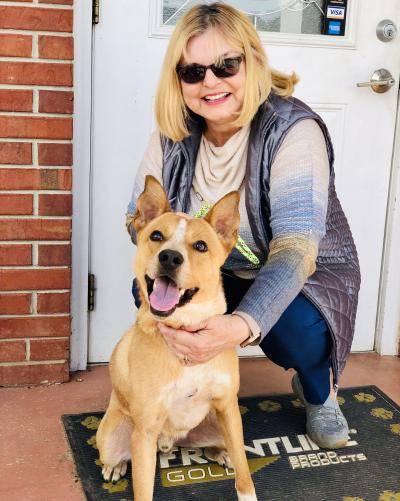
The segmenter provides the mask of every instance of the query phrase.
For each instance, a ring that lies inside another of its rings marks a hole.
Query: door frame
[[[74,0],[74,29],[75,51],[74,72],[75,76],[74,91],[75,109],[74,113],[73,166],[72,282],[71,301],[71,371],[87,369],[89,322],[87,306],[89,265],[90,261],[90,241],[91,159],[93,50],[92,5],[86,0]],[[400,322],[400,261],[395,253],[400,247],[400,104],[398,96],[397,116],[387,205],[384,244],[382,255],[381,273],[375,334],[375,351],[381,355],[395,355],[399,354]]]
[[[87,305],[88,301],[88,286],[90,239],[90,181],[91,167],[92,97],[92,49],[93,45],[92,12],[92,2],[85,0],[74,0],[74,43],[75,49],[74,72],[74,105],[73,164],[73,176],[72,259],[71,322],[71,352],[70,371],[83,370],[87,368],[89,321]]]
[[[379,290],[374,349],[381,355],[400,355],[400,261],[399,257],[400,241],[400,90],[398,90],[396,123],[395,128],[388,194],[386,217],[384,242],[382,256],[380,284]]]

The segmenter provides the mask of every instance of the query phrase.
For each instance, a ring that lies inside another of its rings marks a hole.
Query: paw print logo
[[[280,403],[268,400],[265,400],[258,403],[258,407],[263,411],[268,412],[275,412],[280,411],[282,407]]]
[[[371,414],[375,417],[385,420],[389,420],[393,418],[393,412],[389,410],[382,408],[374,408],[373,410],[372,408]]]
[[[385,492],[381,493],[378,499],[378,501],[400,501],[400,492],[388,491],[383,491]]]
[[[241,414],[242,415],[246,414],[249,410],[246,406],[239,405],[239,409]]]
[[[82,422],[81,420],[81,424],[87,428],[93,430],[97,430],[100,424],[100,420],[101,421],[98,417],[92,416],[87,416]]]
[[[110,493],[122,492],[126,490],[128,486],[128,480],[126,479],[121,479],[115,483],[111,482],[105,483],[102,484],[103,489],[107,490]]]
[[[362,392],[355,394],[354,397],[357,401],[361,402],[370,403],[374,402],[376,399],[376,397],[374,395]]]
[[[400,435],[400,423],[398,423],[390,425],[390,428],[392,432],[393,433],[397,435]]]
[[[304,407],[304,406],[300,399],[296,399],[291,401],[292,405],[297,408],[301,408]]]
[[[95,449],[97,450],[98,449],[96,443],[96,435],[94,435],[88,439],[87,442],[87,443]]]

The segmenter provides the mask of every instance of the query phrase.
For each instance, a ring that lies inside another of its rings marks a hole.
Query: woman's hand
[[[160,323],[158,325],[160,331],[170,348],[176,355],[180,359],[185,361],[186,365],[193,365],[207,362],[225,350],[235,347],[249,337],[249,328],[245,320],[236,315],[215,315],[204,321],[177,330]]]

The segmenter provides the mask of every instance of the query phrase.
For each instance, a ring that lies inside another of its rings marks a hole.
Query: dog
[[[235,471],[235,485],[239,501],[257,501],[245,453],[242,424],[237,398],[239,387],[239,365],[235,349],[226,350],[205,364],[188,366],[171,351],[157,327],[159,321],[173,328],[190,325],[226,311],[226,303],[219,270],[236,242],[239,223],[239,192],[231,192],[218,201],[203,219],[190,218],[183,214],[171,212],[166,194],[160,183],[153,176],[146,176],[144,192],[138,197],[137,208],[132,221],[137,234],[137,253],[135,263],[135,273],[140,293],[141,303],[135,324],[127,331],[115,348],[110,361],[112,389],[109,405],[97,431],[96,440],[99,451],[103,477],[107,481],[116,481],[127,472],[127,461],[131,459],[134,497],[138,501],[152,501],[157,451],[168,452],[175,446],[204,447],[207,457],[221,464],[233,465]]]

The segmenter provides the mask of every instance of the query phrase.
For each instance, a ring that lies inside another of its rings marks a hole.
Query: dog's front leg
[[[131,440],[132,458],[132,473],[134,497],[135,501],[152,501],[153,497],[155,470],[156,468],[157,443],[158,431],[154,430],[144,429],[140,427],[135,427],[133,431]]]
[[[224,436],[226,446],[235,471],[235,485],[237,492],[239,501],[257,501],[254,485],[251,476],[245,452],[244,445],[242,421],[238,404],[235,397],[226,404],[217,407],[217,415],[221,430]]]

